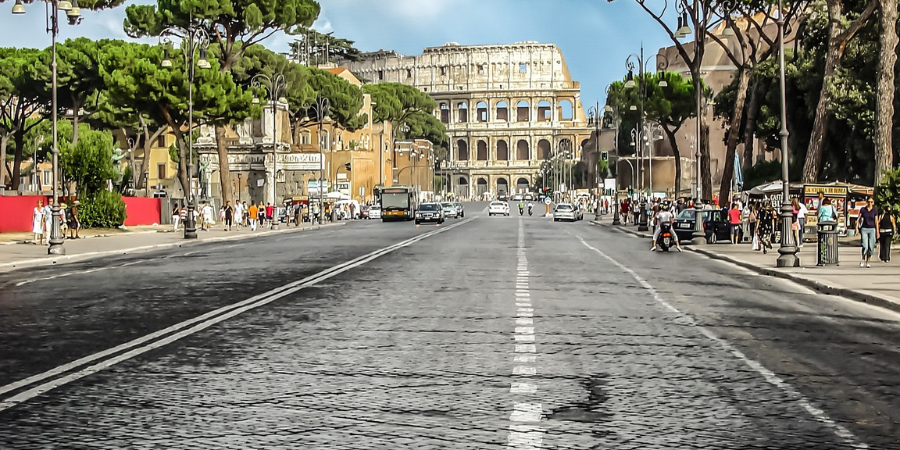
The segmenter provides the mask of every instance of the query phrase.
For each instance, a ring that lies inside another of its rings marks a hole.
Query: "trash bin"
[[[839,265],[838,248],[838,235],[837,222],[831,221],[823,221],[818,223],[817,263],[817,266],[834,265]]]

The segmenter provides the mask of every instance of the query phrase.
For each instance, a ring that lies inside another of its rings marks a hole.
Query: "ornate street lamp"
[[[56,41],[59,30],[59,11],[65,11],[70,25],[78,25],[81,21],[81,13],[76,0],[74,4],[66,0],[49,0],[49,25],[47,30],[51,35],[52,42],[51,83],[52,94],[51,99],[52,137],[52,191],[53,203],[51,208],[52,220],[49,242],[48,254],[65,255],[64,238],[61,232],[61,218],[58,186],[60,179],[58,156],[59,155],[57,129],[58,124],[57,87],[57,54]],[[16,15],[21,15],[27,13],[22,0],[16,0],[11,12]]]
[[[185,222],[184,239],[197,239],[197,235],[195,218],[196,200],[191,182],[194,170],[193,157],[193,87],[195,75],[195,54],[199,53],[196,64],[200,69],[207,69],[211,67],[206,58],[210,40],[208,34],[201,28],[194,28],[191,14],[189,17],[188,28],[170,27],[163,30],[160,34],[160,40],[163,45],[164,57],[160,64],[161,67],[168,68],[172,67],[172,63],[169,57],[173,37],[182,40],[182,45],[187,44],[188,48],[184,54],[188,75],[188,104],[189,110],[188,125],[188,162],[187,166],[189,183],[185,188],[188,196],[187,215]],[[229,162],[220,160],[220,164],[226,164]]]
[[[272,203],[275,207],[276,217],[273,218],[272,229],[279,229],[280,217],[277,212],[278,208],[277,184],[278,180],[277,163],[278,135],[277,137],[277,115],[278,103],[288,103],[285,98],[287,85],[283,74],[275,74],[271,77],[261,73],[253,76],[250,83],[252,87],[258,89],[262,88],[267,92],[272,105],[273,141],[273,164]],[[261,102],[255,92],[252,102],[257,105]]]
[[[781,0],[778,1],[778,17],[777,21],[779,46],[779,71],[781,110],[780,142],[782,163],[782,182],[783,186],[782,193],[781,218],[782,219],[781,242],[778,251],[780,255],[776,262],[776,267],[800,267],[800,259],[797,255],[799,243],[793,242],[791,229],[793,212],[789,199],[789,157],[788,140],[789,132],[787,128],[785,68],[785,54],[784,35],[785,23]]]
[[[317,133],[319,154],[320,158],[319,165],[319,179],[317,183],[319,198],[319,206],[320,212],[318,218],[319,224],[322,224],[324,220],[324,190],[323,183],[325,182],[324,178],[324,155],[322,131],[323,131],[323,123],[332,121],[329,115],[331,105],[329,99],[324,97],[317,97],[314,103],[301,105],[301,109],[305,112],[300,125],[302,126],[314,120],[317,122]],[[314,119],[307,114],[311,111],[314,113]],[[323,141],[327,144],[327,139]]]

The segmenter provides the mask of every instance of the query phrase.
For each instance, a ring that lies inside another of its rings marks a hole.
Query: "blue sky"
[[[609,83],[626,75],[625,60],[630,53],[638,52],[642,41],[646,52],[651,55],[660,47],[670,45],[670,41],[657,23],[632,0],[551,0],[319,0],[323,10],[314,28],[356,41],[357,47],[364,51],[392,49],[407,55],[419,54],[424,47],[438,46],[451,41],[466,45],[511,43],[528,40],[557,44],[563,52],[573,77],[582,84],[582,98],[585,108],[605,98],[604,90]],[[50,36],[43,32],[45,25],[44,6],[39,2],[28,6],[28,14],[14,17],[10,12],[13,1],[0,3],[0,45],[19,47],[45,47],[50,45]],[[93,38],[127,38],[122,30],[124,6],[116,9],[99,12],[84,12],[83,24],[76,26],[61,24],[60,39],[82,36]],[[264,42],[267,47],[279,52],[287,51],[291,36],[277,35]],[[664,0],[650,0],[661,8]],[[133,3],[153,3],[144,0]]]

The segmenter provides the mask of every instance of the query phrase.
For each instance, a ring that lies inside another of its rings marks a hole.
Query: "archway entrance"
[[[478,178],[476,182],[476,196],[480,197],[481,196],[488,192],[488,181],[484,178]]]
[[[529,182],[526,178],[519,178],[516,183],[516,191],[519,193],[523,193],[528,192],[530,183]]]
[[[469,189],[469,183],[467,177],[459,176],[454,186],[452,186],[453,191],[452,191],[457,198],[467,198],[470,196]]]
[[[509,188],[508,181],[504,178],[499,178],[497,181],[497,192],[498,196],[504,194],[504,193],[508,194],[510,193]]]

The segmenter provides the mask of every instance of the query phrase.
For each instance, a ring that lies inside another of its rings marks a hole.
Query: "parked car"
[[[493,201],[489,206],[489,216],[500,215],[510,216],[510,211],[509,204],[504,201]]]
[[[573,222],[577,220],[576,217],[576,208],[572,204],[566,203],[559,203],[554,210],[553,216],[554,222],[565,220]]]
[[[419,224],[423,222],[435,222],[441,225],[444,221],[444,216],[441,204],[437,203],[421,203],[415,213],[415,224]]]
[[[714,244],[720,240],[730,242],[730,224],[727,219],[727,214],[723,213],[723,209],[703,210],[704,221],[703,226],[705,233],[707,243]],[[675,223],[673,228],[680,241],[687,240],[691,240],[695,223],[696,210],[692,209],[684,209],[676,216]],[[743,229],[740,238],[743,239]]]
[[[448,202],[443,202],[441,205],[445,218],[458,218],[458,212],[457,208],[453,204]]]
[[[371,205],[368,210],[368,218],[371,219],[381,219],[381,209],[380,205]]]
[[[580,204],[574,204],[575,218],[576,221],[585,219],[584,218],[584,211],[581,206]]]
[[[462,204],[458,202],[454,202],[452,203],[457,209],[457,214],[459,218],[461,218],[465,217],[465,212],[464,208]]]

